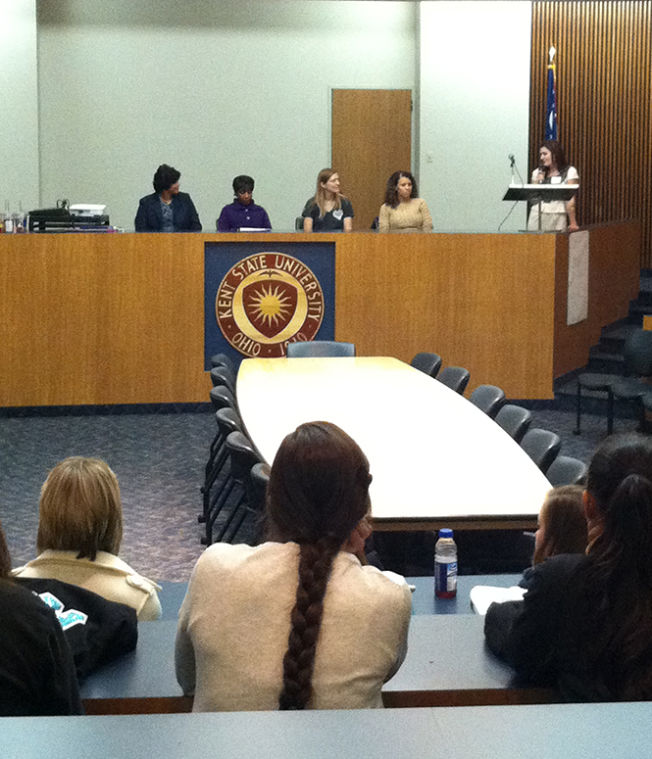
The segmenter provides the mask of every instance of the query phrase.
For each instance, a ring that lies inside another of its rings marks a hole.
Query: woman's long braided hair
[[[270,537],[299,543],[300,553],[296,599],[291,614],[291,628],[283,665],[283,685],[279,700],[280,710],[304,709],[310,701],[312,690],[312,676],[323,611],[323,601],[334,558],[353,529],[369,510],[368,488],[371,480],[367,459],[355,441],[336,425],[325,422],[312,422],[301,425],[284,439],[274,459],[267,494],[267,508]]]

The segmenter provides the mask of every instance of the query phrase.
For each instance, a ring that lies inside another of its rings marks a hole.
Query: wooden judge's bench
[[[465,234],[385,235],[366,233],[309,235],[310,241],[335,243],[335,339],[355,342],[359,356],[393,356],[408,362],[419,350],[438,352],[446,365],[463,365],[471,371],[471,387],[485,382],[500,385],[510,399],[552,398],[554,377],[586,363],[590,346],[598,340],[601,327],[624,316],[639,287],[640,229],[638,222],[625,221],[589,227],[588,317],[576,325],[566,326],[569,236],[562,234]],[[261,251],[273,250],[274,243],[306,240],[304,234],[74,234],[0,235],[0,407],[207,402],[210,380],[204,369],[204,246],[206,242],[259,242]]]

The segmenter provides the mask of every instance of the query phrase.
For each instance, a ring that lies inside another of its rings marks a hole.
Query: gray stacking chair
[[[241,431],[233,431],[226,439],[226,446],[230,461],[230,477],[233,483],[227,496],[223,498],[220,509],[227,503],[227,498],[231,495],[231,512],[215,536],[215,541],[219,542],[226,539],[230,526],[235,523],[234,528],[230,536],[231,541],[235,537],[248,511],[252,511],[253,507],[248,503],[251,496],[250,476],[251,468],[262,460],[251,442]],[[212,517],[211,527],[213,527],[219,510]],[[213,542],[207,539],[207,543]]]
[[[226,386],[231,392],[235,393],[235,389],[236,377],[234,372],[225,366],[218,366],[211,369],[210,374],[211,380],[214,387],[221,386]]]
[[[347,342],[327,341],[306,341],[304,342],[296,342],[288,344],[286,354],[288,358],[305,357],[354,357],[356,353],[355,345]]]
[[[561,440],[558,435],[550,431],[538,428],[532,428],[526,433],[521,441],[521,446],[540,469],[545,474],[561,449]]]
[[[624,348],[625,372],[626,376],[619,380],[612,383],[611,390],[614,400],[626,400],[637,404],[639,412],[641,430],[645,430],[645,408],[643,400],[651,391],[652,386],[648,380],[652,375],[652,330],[641,330],[632,333],[626,342]]]
[[[235,409],[235,399],[234,395],[228,387],[224,386],[214,386],[210,392],[210,399],[213,407],[216,412],[223,408],[230,408]],[[210,446],[208,460],[205,468],[206,476],[212,465],[214,458],[223,440],[220,436],[219,427]]]
[[[520,442],[530,426],[532,419],[532,414],[528,409],[511,404],[506,404],[496,413],[495,420],[516,442]]]
[[[210,357],[211,367],[227,366],[234,374],[235,372],[235,366],[232,359],[227,355],[223,353],[217,353]]]
[[[468,370],[462,367],[453,366],[449,366],[440,371],[437,376],[436,379],[451,389],[460,394],[463,394],[470,378],[470,374]]]
[[[547,478],[553,487],[564,485],[573,485],[584,484],[588,468],[584,462],[576,458],[560,455],[558,455],[549,467],[546,473]]]
[[[581,434],[581,407],[582,389],[605,392],[607,396],[607,433],[611,434],[613,430],[614,404],[615,399],[627,400],[639,403],[643,418],[642,399],[649,391],[650,385],[646,381],[652,374],[652,331],[639,329],[632,332],[626,339],[623,351],[624,359],[624,376],[594,373],[582,373],[577,378],[576,411],[576,423],[575,434]]]
[[[505,402],[505,393],[499,386],[486,385],[480,385],[474,389],[469,398],[470,401],[493,419]]]
[[[441,357],[438,354],[429,352],[420,352],[415,355],[410,363],[411,366],[427,374],[432,377],[436,377],[441,367],[442,361]]]
[[[228,473],[224,476],[228,456],[225,443],[227,437],[230,432],[242,429],[242,421],[237,411],[233,408],[227,405],[217,411],[215,415],[217,427],[217,433],[210,450],[209,459],[205,468],[205,477],[204,484],[201,489],[202,497],[202,512],[198,518],[199,523],[208,523],[209,517],[221,495],[221,491],[228,485]],[[208,533],[204,542],[210,543]]]

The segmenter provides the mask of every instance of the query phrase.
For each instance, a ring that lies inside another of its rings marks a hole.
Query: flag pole
[[[549,140],[558,140],[558,135],[557,101],[556,82],[556,66],[554,61],[557,50],[552,44],[548,52],[549,58],[547,69],[547,103],[544,135],[544,139]]]

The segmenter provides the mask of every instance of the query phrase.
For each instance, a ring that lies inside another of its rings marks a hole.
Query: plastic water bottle
[[[443,528],[439,532],[439,537],[435,546],[434,568],[435,582],[435,596],[438,598],[453,598],[456,596],[457,584],[457,547],[453,537],[453,529]]]

